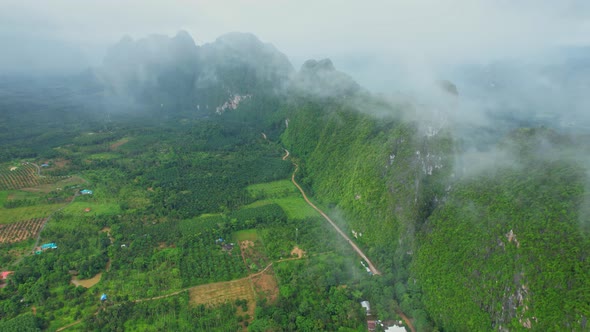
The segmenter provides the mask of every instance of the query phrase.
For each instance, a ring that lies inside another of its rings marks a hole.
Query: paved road
[[[342,237],[346,239],[351,246],[357,253],[358,255],[366,261],[372,273],[376,275],[381,275],[381,273],[372,263],[368,258],[356,244],[334,223],[323,211],[318,208],[309,200],[304,191],[300,186],[295,180],[295,175],[298,170],[298,164],[293,163],[296,168],[292,175],[292,181],[294,185],[298,188],[306,202],[326,219]],[[412,323],[410,319],[400,310],[396,310],[396,313],[401,317],[408,327],[412,332],[416,332],[415,328]],[[285,150],[286,154],[283,158],[283,161],[287,159],[289,155],[289,151]]]

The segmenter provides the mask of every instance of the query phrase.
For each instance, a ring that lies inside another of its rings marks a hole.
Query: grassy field
[[[2,206],[7,199],[9,194],[9,191],[0,191],[0,206]]]
[[[315,211],[312,207],[308,205],[302,197],[286,197],[284,198],[274,199],[273,202],[277,203],[285,212],[290,219],[303,219],[309,217],[313,217],[318,216],[318,212]]]
[[[4,195],[0,194],[0,203],[4,204],[4,202],[13,200],[32,199],[39,198],[40,196],[39,194],[33,191],[23,190],[12,190],[8,191],[5,191],[1,193],[5,193],[8,195]]]
[[[7,209],[0,206],[0,224],[7,224],[15,222],[37,218],[43,218],[47,217],[54,212],[68,203],[62,203],[58,204],[47,204],[31,206],[14,208]]]
[[[255,241],[259,238],[258,237],[256,229],[252,229],[248,230],[244,230],[235,232],[233,235],[235,241],[244,241],[248,240],[251,241]]]
[[[248,192],[254,197],[260,199],[245,207],[257,207],[273,203],[278,204],[285,212],[290,219],[303,219],[309,217],[317,216],[317,212],[306,203],[299,192],[289,179],[251,185],[247,187]]]
[[[251,208],[258,207],[274,203],[278,204],[285,212],[290,219],[304,219],[310,217],[318,216],[318,214],[312,207],[308,205],[302,197],[292,196],[288,197],[269,199],[259,200],[244,207],[245,208]]]
[[[87,159],[92,160],[108,160],[120,158],[120,155],[115,153],[105,152],[103,153],[98,153],[90,155],[89,155]]]
[[[280,180],[276,181],[251,185],[247,187],[247,191],[254,197],[261,198],[277,198],[281,197],[290,196],[298,193],[296,187],[292,184],[290,180]]]
[[[64,208],[63,212],[74,215],[80,217],[85,216],[89,216],[103,214],[116,214],[121,213],[121,211],[118,203],[110,202],[80,202],[76,201]],[[90,212],[85,212],[86,208],[90,208]]]

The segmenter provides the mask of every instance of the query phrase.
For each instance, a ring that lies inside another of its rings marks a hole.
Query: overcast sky
[[[95,62],[100,50],[120,39],[125,33],[137,38],[151,33],[172,34],[181,29],[187,30],[199,44],[212,41],[221,34],[233,31],[252,32],[264,41],[272,43],[299,65],[303,59],[329,57],[336,59],[350,59],[344,66],[354,66],[354,59],[369,57],[381,62],[391,59],[431,64],[471,62],[482,62],[505,57],[528,57],[557,45],[586,45],[590,40],[590,0],[404,0],[351,1],[343,0],[200,0],[196,1],[104,0],[97,1],[75,0],[0,0],[0,39],[4,45],[13,43],[12,61],[27,52],[37,53],[36,40],[41,45],[58,41],[85,52]]]

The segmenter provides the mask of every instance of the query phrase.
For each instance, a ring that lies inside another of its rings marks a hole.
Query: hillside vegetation
[[[587,254],[590,243],[584,228],[588,221],[583,209],[589,200],[587,169],[580,154],[584,148],[568,138],[546,129],[519,129],[498,142],[497,148],[507,150],[513,166],[489,167],[476,173],[464,174],[453,165],[453,155],[460,154],[450,135],[442,131],[433,136],[421,135],[417,124],[395,119],[400,110],[391,109],[391,117],[379,118],[356,111],[347,103],[319,102],[296,106],[290,114],[289,127],[281,138],[292,154],[301,158],[303,182],[314,192],[315,198],[341,216],[343,226],[359,234],[358,240],[379,265],[393,276],[394,296],[401,309],[415,318],[419,329],[429,330],[435,327],[451,331],[495,330],[500,329],[585,330],[590,307],[587,294],[590,271]]]

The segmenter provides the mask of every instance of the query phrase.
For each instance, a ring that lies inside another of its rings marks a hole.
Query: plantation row
[[[50,179],[41,177],[38,176],[36,167],[30,164],[26,164],[16,167],[18,168],[5,168],[0,171],[0,190],[8,190],[17,189],[34,186],[45,183],[49,183]]]
[[[47,219],[48,218],[36,218],[28,220],[4,225],[0,225],[0,243],[12,243],[22,241],[36,236]]]

